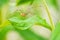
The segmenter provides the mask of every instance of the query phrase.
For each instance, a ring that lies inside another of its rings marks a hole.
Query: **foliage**
[[[52,35],[51,40],[60,40],[60,30],[59,32],[60,28],[60,23],[59,21],[56,25],[56,28],[55,29],[52,33]]]
[[[25,12],[17,11],[17,10],[11,14],[11,16],[8,16],[8,18],[6,17],[8,13],[10,13],[10,11],[8,12],[8,10],[6,10],[7,11],[6,14],[4,13],[5,10],[4,10],[5,9],[5,6],[10,7],[8,5],[10,0],[0,0],[0,40],[5,40],[5,36],[6,36],[7,32],[11,31],[11,30],[14,30],[17,31],[19,34],[21,34],[21,36],[23,36],[25,40],[48,40],[45,38],[41,36],[36,35],[34,32],[29,29],[34,25],[39,25],[42,26],[50,30],[50,31],[52,31],[52,35],[51,35],[52,37],[50,38],[51,40],[60,40],[59,36],[60,37],[60,34],[59,34],[60,32],[59,31],[60,30],[60,23],[58,23],[56,24],[56,28],[52,20],[52,18],[50,14],[50,12],[46,3],[46,0],[16,0],[16,6],[15,7],[25,4],[29,3],[30,6],[32,6],[33,5],[34,7],[32,9],[33,9],[32,15],[31,13],[25,13]],[[40,2],[43,2],[43,5],[44,5],[45,9],[47,11],[48,17],[50,21],[50,24],[46,21],[46,19],[44,19],[39,15],[40,14],[39,11],[41,12],[40,10],[36,10],[40,8],[37,8],[37,6],[39,6],[39,4]],[[57,5],[59,5],[56,3],[56,0],[50,0],[50,2],[52,2],[52,3],[49,3],[55,6],[57,8]],[[29,18],[29,14],[31,14]],[[54,28],[56,29],[54,30]],[[22,11],[24,11],[22,10]],[[25,9],[24,9],[25,10]],[[27,12],[27,11],[26,11]],[[50,25],[51,24],[51,25]]]
[[[30,4],[32,4],[34,0],[17,0],[17,5],[25,4],[26,3],[30,2]]]

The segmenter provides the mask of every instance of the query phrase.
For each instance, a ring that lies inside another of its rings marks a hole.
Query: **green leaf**
[[[17,17],[13,17],[9,19],[9,20],[15,28],[17,28],[23,30],[27,29],[33,26],[34,24],[34,22],[33,17],[25,20],[18,19]]]
[[[38,26],[39,25],[44,26],[46,28],[50,30],[52,30],[51,26],[47,23],[45,19],[42,18],[37,16],[35,19]]]
[[[21,12],[17,12],[19,11],[15,12],[14,13],[10,18],[9,16],[9,21],[11,22],[13,26],[22,30],[23,30],[27,29],[31,27],[35,24],[37,23],[37,25],[39,25],[44,26],[44,27],[49,29],[52,30],[50,26],[46,21],[46,20],[41,18],[37,13],[37,15],[33,13],[33,16],[31,13],[32,16],[31,17],[27,17],[27,15],[25,16],[21,16]],[[24,12],[24,14],[25,14],[25,13]]]
[[[50,26],[46,21],[46,20],[39,16],[39,13],[38,15],[36,11],[35,15],[33,12],[33,15],[31,14],[33,16],[29,17],[31,16],[28,17],[28,16],[30,13],[27,13],[26,16],[21,16],[21,12],[17,11],[18,12],[14,12],[14,14],[10,17],[9,18],[10,23],[11,22],[14,27],[19,29],[24,30],[29,28],[36,24],[38,25],[45,26],[43,27],[50,29],[48,30],[52,30]],[[24,12],[24,14],[25,14],[25,13]]]
[[[51,40],[60,40],[60,23],[59,21],[56,25],[56,27],[54,31],[53,30],[51,37],[52,35]]]
[[[58,5],[57,0],[51,0],[51,4],[57,8],[58,8]]]
[[[59,9],[58,5],[58,1],[56,0],[46,0],[48,5],[55,7],[57,10]]]
[[[14,27],[20,29],[20,30],[24,30],[29,28],[33,26],[34,22],[34,17],[29,17],[29,18],[25,16],[21,16],[21,13],[17,12],[13,12],[15,13],[10,17],[9,16],[9,20]],[[25,13],[24,12],[24,14],[25,14]]]
[[[9,0],[0,0],[0,24],[1,26],[2,22],[4,22],[6,18],[6,14],[8,9],[8,4]]]
[[[30,2],[30,4],[32,4],[34,0],[17,0],[17,5],[25,4],[26,3]]]
[[[0,0],[0,7],[9,2],[9,0]]]
[[[28,30],[20,30],[16,29],[16,31],[20,34],[21,34],[22,37],[26,40],[47,40],[41,36],[38,36],[30,30],[26,29]]]
[[[12,30],[14,30],[13,26],[9,25],[7,26],[3,27],[5,28],[0,28],[0,40],[5,40],[5,37],[7,33],[8,32]]]
[[[46,20],[43,19],[35,16],[28,18],[24,20],[22,20],[17,17],[13,17],[9,19],[9,20],[15,28],[17,28],[23,30],[27,29],[31,27],[35,24],[43,26],[51,30],[52,30],[50,26],[46,21]]]

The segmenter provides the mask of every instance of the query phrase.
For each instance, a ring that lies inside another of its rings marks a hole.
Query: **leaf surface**
[[[52,35],[51,40],[60,40],[60,23],[59,21],[56,25],[56,27],[54,31],[53,30],[51,37]]]
[[[22,37],[26,40],[47,40],[41,36],[38,36],[30,30],[26,29],[28,30],[18,30],[16,29],[18,33],[20,33]]]
[[[5,35],[6,37],[7,32],[14,30],[14,28],[10,25],[7,26],[3,28],[0,28],[0,40],[5,40]]]

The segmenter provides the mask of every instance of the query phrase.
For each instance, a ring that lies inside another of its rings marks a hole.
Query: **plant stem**
[[[0,9],[0,26],[1,24],[1,7]]]
[[[42,0],[44,6],[47,12],[50,22],[52,30],[56,29],[55,28],[54,23],[52,19],[51,14],[47,5],[46,1],[44,0]]]
[[[0,20],[1,24],[0,22],[0,27],[4,25],[6,21],[7,12],[7,8],[9,8],[5,5],[1,7],[0,14]]]

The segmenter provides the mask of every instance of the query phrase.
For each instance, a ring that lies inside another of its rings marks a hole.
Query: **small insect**
[[[25,17],[27,15],[25,13],[21,13],[21,16]]]

